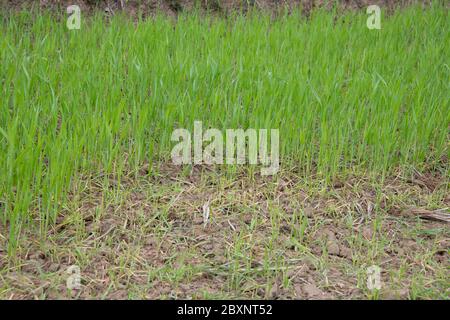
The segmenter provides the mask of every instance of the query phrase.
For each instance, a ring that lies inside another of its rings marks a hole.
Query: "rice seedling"
[[[64,21],[46,13],[24,12],[10,14],[2,11],[0,23],[0,197],[1,223],[9,228],[9,253],[15,248],[21,230],[38,227],[43,237],[79,181],[84,177],[102,176],[106,185],[112,176],[120,186],[122,175],[137,174],[143,165],[148,165],[150,176],[157,171],[155,164],[169,160],[172,130],[180,127],[192,129],[194,121],[202,121],[205,125],[223,130],[230,128],[274,128],[280,130],[281,167],[294,165],[306,176],[314,173],[328,180],[339,174],[355,171],[375,172],[384,175],[401,166],[421,170],[427,167],[440,168],[448,174],[449,78],[450,21],[445,9],[436,4],[430,8],[410,7],[384,18],[381,31],[367,30],[365,13],[347,13],[340,15],[318,9],[307,19],[298,12],[273,18],[269,14],[251,13],[226,18],[181,13],[175,21],[162,15],[135,22],[118,15],[107,20],[99,14],[83,18],[81,30],[67,30]]]

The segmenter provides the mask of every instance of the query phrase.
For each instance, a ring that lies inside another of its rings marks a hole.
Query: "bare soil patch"
[[[206,11],[224,14],[228,14],[235,11],[247,11],[253,9],[274,12],[281,12],[286,9],[289,11],[295,8],[301,7],[304,13],[308,15],[310,11],[316,8],[326,8],[330,9],[337,3],[340,10],[360,10],[365,8],[370,5],[378,5],[387,9],[389,13],[396,9],[419,3],[425,6],[430,5],[431,0],[345,0],[338,1],[322,0],[249,0],[251,1],[234,0],[127,0],[43,0],[29,1],[23,0],[8,0],[4,2],[3,7],[15,9],[32,8],[38,8],[64,12],[66,7],[74,4],[79,5],[82,11],[86,12],[103,11],[108,14],[112,14],[120,12],[124,12],[134,17],[140,12],[144,16],[148,16],[158,12],[162,12],[174,16],[181,12],[191,11],[196,8]]]
[[[6,252],[0,250],[0,298],[104,298],[115,299],[138,298],[252,298],[275,299],[351,299],[361,298],[408,299],[448,298],[450,232],[448,222],[421,219],[421,211],[449,213],[448,180],[435,174],[432,186],[418,182],[423,176],[412,179],[398,174],[381,183],[363,176],[343,177],[330,186],[319,180],[306,179],[291,172],[285,172],[276,177],[252,176],[244,173],[228,178],[213,168],[195,167],[188,173],[176,166],[164,165],[156,175],[147,176],[145,167],[140,178],[131,176],[118,183],[113,178],[106,186],[103,179],[88,178],[77,187],[67,208],[61,213],[57,223],[45,239],[40,239],[36,232],[30,231],[24,236],[13,259],[7,259]],[[381,268],[382,289],[377,292],[367,289],[367,268],[374,264]],[[82,288],[73,291],[66,288],[67,270],[72,265],[80,266]],[[2,230],[0,249],[6,246],[6,233]],[[209,218],[205,221],[203,214],[205,204],[210,210]]]

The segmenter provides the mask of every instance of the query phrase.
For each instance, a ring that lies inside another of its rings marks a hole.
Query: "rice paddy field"
[[[300,9],[276,14],[260,10],[222,15],[193,11],[178,14],[175,18],[162,13],[134,20],[125,14],[82,13],[80,30],[68,30],[65,11],[0,10],[0,299],[139,299],[198,298],[211,299],[448,299],[450,295],[449,260],[450,238],[449,226],[450,24],[447,7],[440,1],[427,6],[411,5],[388,13],[382,9],[381,30],[368,30],[366,10],[313,9],[306,17]],[[171,133],[178,128],[193,130],[194,121],[202,121],[204,128],[231,129],[279,129],[280,172],[272,176],[260,176],[257,165],[173,165]],[[373,264],[381,268],[381,288],[374,290],[367,285],[367,268]],[[67,288],[68,267],[78,266],[82,284],[75,289]],[[205,205],[210,216],[205,222]]]

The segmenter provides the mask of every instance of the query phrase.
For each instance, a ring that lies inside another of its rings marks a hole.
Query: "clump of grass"
[[[437,5],[427,10],[415,6],[384,18],[381,31],[366,29],[366,14],[348,13],[337,18],[331,12],[317,11],[306,21],[299,13],[272,19],[266,14],[251,14],[226,19],[181,14],[175,23],[164,15],[136,23],[117,16],[106,22],[101,16],[83,17],[81,30],[67,31],[64,20],[58,21],[46,14],[22,13],[2,15],[0,46],[0,206],[3,224],[9,224],[9,248],[14,248],[21,229],[38,221],[43,235],[66,202],[66,195],[81,173],[108,176],[113,174],[119,182],[123,172],[137,171],[144,164],[167,159],[171,149],[170,136],[173,129],[180,127],[192,129],[194,120],[202,120],[206,126],[220,128],[280,128],[282,163],[295,163],[306,174],[315,171],[326,178],[356,168],[385,173],[400,165],[417,167],[438,165],[441,158],[447,155],[449,113],[449,39],[446,30],[450,28],[445,9]]]

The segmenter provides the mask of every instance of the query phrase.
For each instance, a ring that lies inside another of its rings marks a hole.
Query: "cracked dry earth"
[[[196,167],[190,172],[182,171],[177,167],[166,167],[156,175],[134,175],[117,179],[110,177],[84,177],[71,191],[70,200],[46,238],[40,239],[36,230],[25,233],[15,254],[7,259],[6,245],[7,235],[5,228],[0,230],[0,298],[5,299],[79,299],[105,298],[110,299],[233,298],[295,299],[449,299],[449,256],[450,238],[449,225],[444,221],[424,219],[423,212],[444,212],[447,216],[450,200],[448,178],[434,174],[405,177],[400,173],[381,181],[354,175],[327,184],[317,178],[305,179],[289,171],[270,178],[241,172],[232,175],[205,167]],[[76,290],[66,289],[67,269],[72,265],[80,266],[81,287]],[[381,269],[381,290],[370,290],[367,286],[367,268],[374,265]],[[209,219],[204,218],[205,207],[209,209]]]

